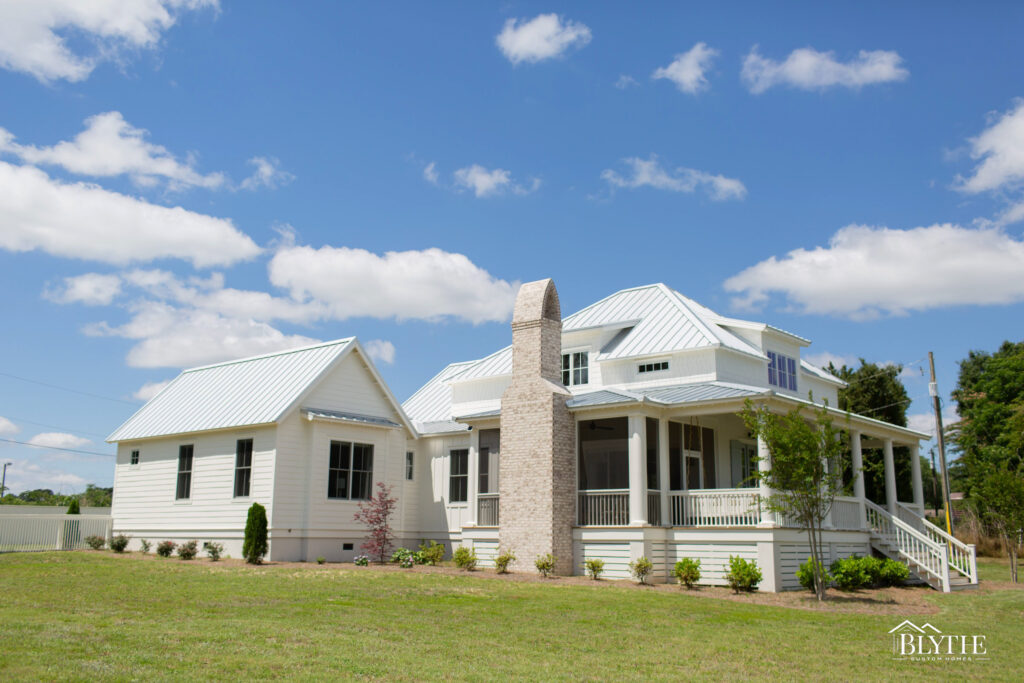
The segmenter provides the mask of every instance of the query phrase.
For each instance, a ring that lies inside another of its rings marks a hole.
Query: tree
[[[836,368],[834,364],[829,364],[827,371],[846,382],[848,386],[838,389],[838,409],[883,421],[902,427],[907,426],[907,410],[911,401],[905,387],[899,378],[903,369],[901,365],[879,365],[860,358],[860,367],[855,369],[846,365]],[[885,500],[885,482],[884,459],[881,448],[863,449],[863,474],[866,496],[875,501]],[[894,450],[894,459],[898,500],[908,500],[912,497],[909,449],[897,446]]]
[[[978,477],[972,491],[983,504],[976,507],[982,523],[988,531],[999,538],[1009,557],[1011,579],[1014,583],[1018,583],[1018,562],[1017,557],[1021,549],[1024,530],[1024,478],[1018,473],[990,466],[986,474]]]
[[[973,351],[961,362],[957,385],[953,393],[960,419],[951,431],[952,441],[961,454],[951,474],[964,489],[967,503],[975,512],[987,531],[999,537],[1010,558],[1012,579],[1017,581],[1017,558],[1024,526],[1024,342],[1013,343],[1006,340],[995,353]]]
[[[848,438],[845,431],[835,427],[826,405],[816,409],[810,422],[799,407],[783,415],[771,412],[765,404],[757,407],[748,398],[741,416],[748,429],[767,444],[770,460],[767,471],[760,467],[754,476],[774,491],[765,503],[766,509],[782,514],[798,523],[808,534],[814,577],[814,590],[818,600],[824,600],[826,587],[823,574],[824,560],[822,540],[822,523],[829,513],[835,498],[843,489],[842,474],[847,452]]]
[[[355,521],[365,524],[369,530],[369,536],[360,547],[370,555],[377,558],[379,563],[384,564],[394,540],[394,533],[391,527],[391,518],[394,513],[397,503],[397,499],[391,496],[391,487],[387,486],[382,482],[377,483],[377,493],[368,500],[359,504],[359,509],[354,517]]]
[[[268,550],[267,516],[265,508],[258,503],[253,503],[249,509],[245,531],[242,553],[248,563],[260,565]]]
[[[112,487],[99,487],[92,484],[87,484],[85,492],[80,497],[82,505],[86,507],[110,507],[112,503]]]
[[[70,503],[67,510],[66,514],[71,515],[76,515],[80,514],[80,507],[79,502],[77,498],[73,498]]]

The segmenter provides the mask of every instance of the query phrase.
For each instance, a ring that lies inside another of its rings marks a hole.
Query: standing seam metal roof
[[[311,384],[321,376],[351,345],[353,337],[317,345],[185,370],[166,387],[109,436],[107,440],[112,442],[277,422]]]

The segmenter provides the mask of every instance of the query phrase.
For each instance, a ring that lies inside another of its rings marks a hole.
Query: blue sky
[[[69,0],[33,0],[0,6],[0,358],[0,438],[104,454],[114,450],[102,441],[155,387],[186,367],[354,334],[373,349],[381,372],[401,401],[450,361],[481,357],[508,343],[511,299],[518,282],[554,276],[567,314],[619,289],[661,281],[723,314],[765,321],[813,339],[809,358],[905,363],[915,425],[929,425],[925,356],[935,350],[941,388],[952,390],[959,358],[1024,335],[1024,65],[1016,49],[1024,8],[1016,3],[912,5],[647,4],[639,11],[606,3],[303,4],[201,0],[142,0],[114,8],[84,8]],[[68,491],[112,483],[112,458],[2,442],[0,450],[13,491],[41,486]]]

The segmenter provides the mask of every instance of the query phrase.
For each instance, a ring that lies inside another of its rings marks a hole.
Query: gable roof
[[[352,337],[305,347],[189,369],[184,371],[109,436],[107,441],[114,442],[254,425],[273,424],[282,419],[338,361],[360,346]],[[405,416],[371,365],[366,365],[404,422]]]

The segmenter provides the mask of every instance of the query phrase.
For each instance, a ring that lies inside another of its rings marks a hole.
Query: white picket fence
[[[15,514],[0,514],[0,553],[51,550],[67,550],[84,549],[88,547],[84,539],[89,536],[102,536],[108,543],[111,536],[112,517],[107,516],[89,515]]]

